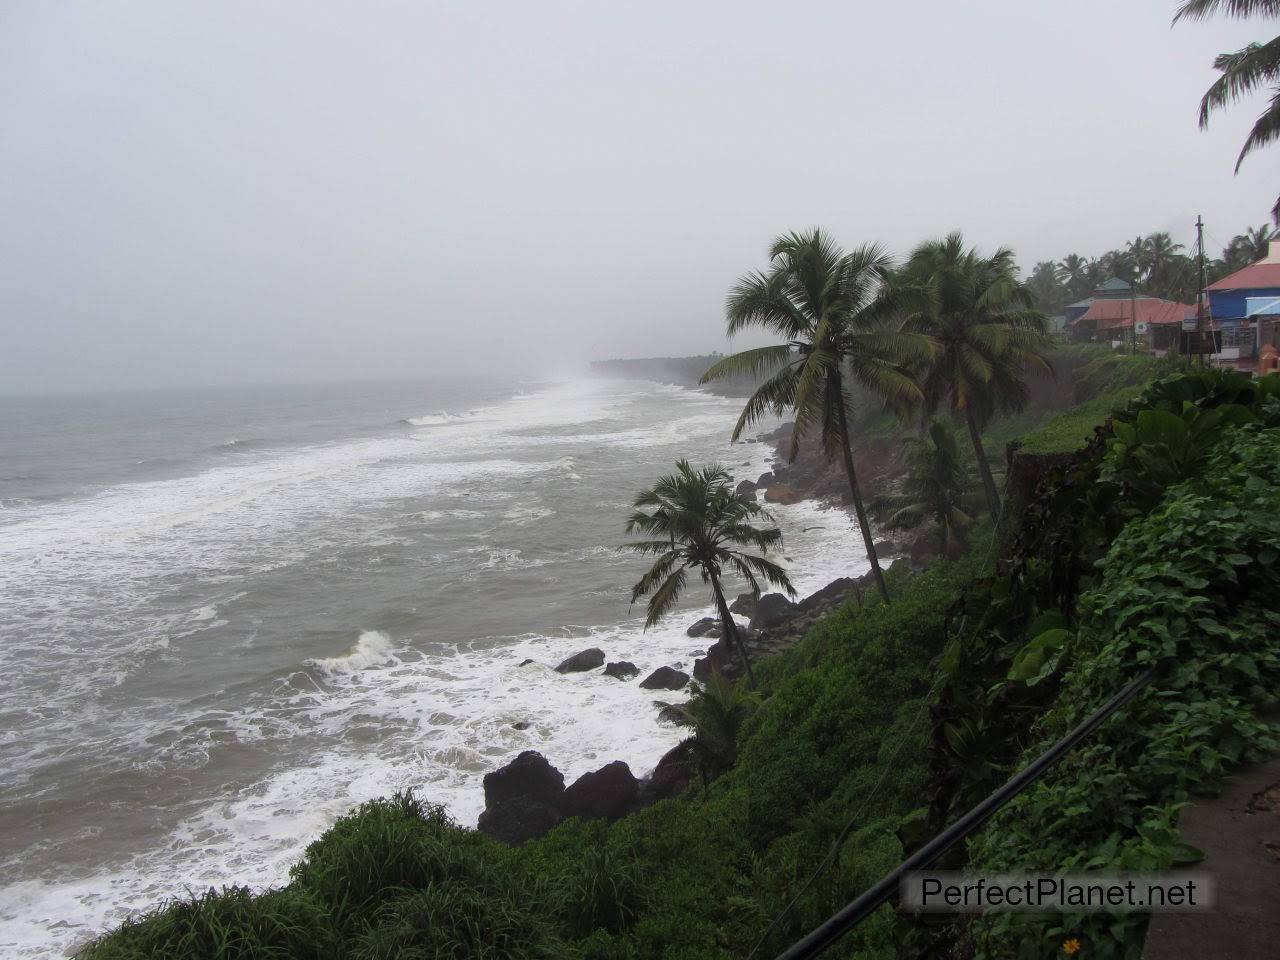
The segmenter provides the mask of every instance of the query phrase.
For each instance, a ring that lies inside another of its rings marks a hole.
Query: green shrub
[[[1028,758],[1046,748],[1145,667],[1158,663],[1162,672],[1152,687],[1066,762],[1005,809],[974,844],[972,863],[986,870],[1051,868],[1055,870],[1165,870],[1195,855],[1179,844],[1174,826],[1178,806],[1196,794],[1211,791],[1233,764],[1265,756],[1277,746],[1276,732],[1260,713],[1276,699],[1280,673],[1280,614],[1273,609],[1280,573],[1280,433],[1252,428],[1235,431],[1198,476],[1169,491],[1161,507],[1124,530],[1104,562],[1100,586],[1082,600],[1083,613],[1075,654],[1056,704],[1038,725]],[[1096,915],[1052,918],[1007,915],[977,927],[976,943],[982,956],[1015,957],[1017,944],[1038,943],[1046,949],[1065,936],[1078,936],[1095,957],[1139,957],[1145,917]]]
[[[367,912],[388,897],[397,895],[404,889],[425,889],[434,883],[462,881],[499,887],[503,884],[501,866],[506,850],[474,832],[462,830],[438,807],[425,806],[409,793],[372,801],[337,821],[322,837],[307,847],[303,860],[290,871],[295,885],[311,892],[329,909],[340,928],[361,920]]]
[[[309,892],[292,889],[272,891],[256,896],[244,887],[228,887],[164,904],[152,913],[125,921],[118,929],[91,944],[77,954],[78,960],[326,960],[340,954],[339,942],[328,912]]]
[[[350,955],[351,960],[544,960],[558,960],[565,955],[565,947],[537,904],[523,904],[463,880],[428,883],[425,887],[404,894],[382,905],[370,916],[366,931],[359,937]]]

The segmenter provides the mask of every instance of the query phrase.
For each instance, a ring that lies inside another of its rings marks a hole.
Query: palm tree
[[[1237,51],[1219,54],[1212,65],[1222,74],[1204,94],[1200,106],[1199,124],[1202,129],[1208,126],[1210,114],[1261,88],[1267,89],[1271,95],[1266,107],[1255,122],[1238,156],[1235,167],[1237,174],[1246,156],[1253,151],[1280,138],[1280,36],[1263,43],[1252,43]],[[1183,19],[1202,20],[1216,13],[1238,18],[1255,15],[1275,17],[1280,15],[1280,0],[1185,0],[1175,15],[1174,24]],[[1272,210],[1274,220],[1280,224],[1280,199]]]
[[[780,529],[754,527],[750,521],[770,516],[759,505],[734,495],[730,473],[717,463],[697,471],[684,459],[677,462],[675,474],[667,474],[633,500],[634,511],[626,523],[626,533],[639,533],[649,538],[624,545],[629,549],[657,559],[632,589],[632,602],[649,594],[646,630],[671,610],[686,586],[688,570],[695,569],[711,587],[726,640],[737,648],[750,683],[755,687],[749,656],[726,602],[721,581],[727,568],[742,576],[756,594],[760,593],[760,581],[779,586],[792,596],[796,593],[784,569],[763,555],[783,542]],[[748,554],[734,548],[741,545],[757,548],[762,555]]]
[[[1036,264],[1028,281],[1027,286],[1039,306],[1046,311],[1057,310],[1064,302],[1064,278],[1066,273],[1062,265],[1054,261],[1043,261]]]
[[[1132,279],[1135,288],[1143,278],[1148,277],[1152,268],[1152,261],[1150,248],[1145,238],[1140,236],[1127,243],[1123,255],[1125,259],[1131,268]]]
[[[965,530],[974,522],[962,505],[970,488],[969,477],[954,432],[944,421],[934,419],[921,436],[907,439],[906,463],[908,471],[902,495],[885,497],[884,504],[894,511],[887,520],[890,527],[912,528],[930,520],[937,525],[940,552],[944,556],[955,556],[965,545]]]
[[[727,679],[720,673],[714,672],[705,684],[695,687],[690,699],[677,709],[677,723],[693,730],[694,746],[704,780],[709,770],[713,772],[730,768],[736,763],[738,738],[741,728],[760,703],[759,694],[744,690],[740,684]]]
[[[997,412],[1015,412],[1024,408],[1029,396],[1022,372],[1033,363],[1053,373],[1043,351],[1048,347],[1046,317],[1032,306],[1031,298],[1019,281],[1012,251],[1002,248],[990,257],[982,257],[973,249],[966,249],[961,235],[955,232],[943,240],[926,242],[914,252],[904,271],[910,280],[928,289],[927,307],[909,318],[906,328],[933,336],[941,348],[924,370],[921,380],[927,413],[935,411],[943,402],[966,421],[992,519],[999,519],[1000,500],[981,440],[981,430]]]
[[[928,356],[932,345],[927,336],[902,332],[891,322],[912,300],[911,291],[889,281],[892,263],[884,249],[870,243],[845,254],[821,229],[779,237],[772,245],[770,270],[744,275],[726,298],[727,330],[730,336],[755,325],[783,337],[782,344],[744,351],[719,361],[704,374],[702,382],[735,375],[773,372],[748,400],[732,434],[733,439],[767,412],[793,411],[795,421],[788,457],[794,460],[803,436],[813,427],[819,431],[823,453],[830,460],[840,454],[865,549],[880,594],[887,602],[888,592],[876,552],[852,456],[849,426],[853,385],[860,385],[892,405],[901,406],[920,401],[921,391],[902,365]]]
[[[1061,260],[1069,295],[1073,299],[1077,299],[1088,293],[1092,288],[1091,279],[1088,272],[1089,268],[1089,261],[1077,254],[1069,254]]]
[[[1224,252],[1224,258],[1233,270],[1240,269],[1266,257],[1269,253],[1269,242],[1276,233],[1268,223],[1255,228],[1247,228],[1245,232],[1234,237],[1230,242]]]

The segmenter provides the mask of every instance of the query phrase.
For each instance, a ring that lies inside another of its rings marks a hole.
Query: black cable
[[[1114,713],[1138,695],[1157,674],[1153,666],[1135,679],[1028,766],[905,860],[893,871],[806,936],[779,955],[776,960],[808,960],[819,955],[835,943],[850,929],[877,909],[891,897],[905,874],[926,867],[957,842],[971,834],[1008,801],[1037,780],[1051,767]]]

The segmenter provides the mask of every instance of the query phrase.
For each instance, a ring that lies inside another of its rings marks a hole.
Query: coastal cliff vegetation
[[[82,948],[80,960],[543,958],[705,960],[772,956],[844,905],[1147,666],[1160,668],[1153,685],[1050,776],[1009,805],[975,839],[948,852],[948,868],[1161,869],[1195,860],[1175,829],[1178,807],[1241,763],[1276,749],[1276,731],[1264,718],[1280,679],[1280,619],[1269,600],[1280,586],[1280,376],[1257,379],[1087,347],[1052,348],[1005,251],[984,258],[954,238],[922,248],[899,276],[872,247],[845,254],[817,233],[779,239],[768,272],[747,276],[730,297],[729,324],[759,324],[781,335],[783,344],[715,361],[707,376],[761,374],[737,432],[766,410],[794,415],[795,426],[783,445],[811,489],[853,499],[871,557],[871,521],[920,529],[930,561],[885,569],[878,590],[846,599],[787,650],[752,663],[754,690],[714,675],[677,714],[691,732],[701,771],[680,794],[611,820],[569,818],[538,839],[511,847],[455,823],[428,798],[402,794],[361,805],[313,842],[280,890],[214,890],[162,905]],[[886,906],[850,933],[831,954],[851,958],[1052,957],[1068,937],[1088,945],[1089,957],[1139,957],[1146,918],[1014,915],[913,920]],[[765,553],[775,539],[714,468],[700,473],[686,464],[637,500],[632,528],[652,538],[655,565],[636,588],[660,617],[681,569],[700,571],[726,607],[716,576],[725,564],[786,586],[785,574],[762,556],[698,552],[714,528]],[[862,507],[857,466],[873,461],[880,490]],[[902,444],[904,408],[916,438]],[[827,470],[845,486],[824,485]]]

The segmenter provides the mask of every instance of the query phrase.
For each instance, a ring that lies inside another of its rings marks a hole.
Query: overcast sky
[[[1247,225],[1263,222],[1280,188],[1280,148],[1253,156],[1233,178],[1234,159],[1260,100],[1219,115],[1203,134],[1195,113],[1217,52],[1276,35],[1275,21],[1169,25],[1175,0],[934,0],[905,4],[830,2],[533,2],[246,2],[5,0],[0,6],[0,392],[246,382],[412,377],[483,370],[540,372],[591,358],[724,350],[722,298],[738,274],[763,264],[769,240],[780,232],[823,224],[848,245],[876,239],[903,253],[925,238],[959,228],[978,246],[1012,245],[1024,266],[1071,252],[1096,255],[1143,231],[1166,230],[1189,245],[1196,213],[1204,213],[1213,252]]]

